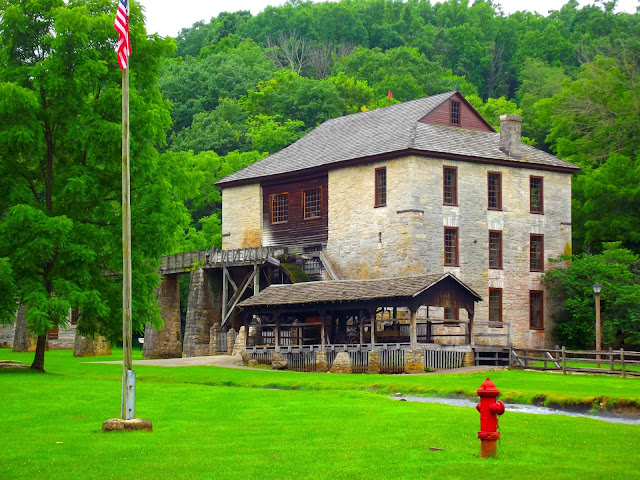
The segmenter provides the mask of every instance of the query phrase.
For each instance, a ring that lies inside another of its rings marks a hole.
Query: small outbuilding
[[[316,347],[323,350],[330,345],[358,345],[362,348],[373,349],[377,345],[391,344],[413,350],[418,349],[418,344],[434,343],[438,337],[462,337],[464,344],[471,344],[475,303],[483,300],[478,294],[451,273],[392,278],[364,280],[343,280],[273,285],[240,303],[245,326],[246,347],[287,347],[299,350]],[[467,311],[467,319],[429,319],[429,307],[443,307],[457,312],[463,309]]]

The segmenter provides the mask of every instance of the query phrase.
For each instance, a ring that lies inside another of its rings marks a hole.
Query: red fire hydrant
[[[476,390],[481,402],[475,407],[480,413],[481,430],[478,434],[478,438],[481,439],[481,457],[485,458],[495,456],[497,452],[496,441],[500,438],[500,434],[498,430],[498,415],[502,415],[505,410],[505,404],[501,401],[495,398],[500,394],[494,383],[489,378],[481,384],[480,389]]]

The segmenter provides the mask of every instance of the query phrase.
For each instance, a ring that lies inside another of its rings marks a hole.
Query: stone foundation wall
[[[14,339],[15,335],[15,328],[16,324],[14,323],[4,326],[0,326],[0,347],[13,348]]]
[[[241,354],[244,350],[246,343],[246,333],[245,326],[241,326],[238,331],[238,333],[235,339],[235,342],[232,343],[233,347],[228,353],[233,355],[237,355]],[[228,347],[232,344],[228,343]],[[229,338],[228,341],[229,343]]]
[[[73,357],[80,357],[110,355],[111,353],[111,347],[105,338],[97,335],[93,337],[86,337],[79,335],[75,335],[74,350]]]
[[[424,350],[410,350],[405,352],[405,373],[425,373],[424,358]]]
[[[378,351],[370,351],[368,359],[368,373],[373,374],[380,374],[380,356]]]
[[[180,298],[178,282],[180,275],[164,275],[160,286],[156,291],[160,313],[164,323],[163,327],[159,330],[154,329],[150,324],[146,324],[144,336],[143,353],[144,358],[154,359],[161,358],[180,358],[182,354],[180,311]]]
[[[28,333],[26,320],[25,316],[27,308],[26,306],[21,306],[16,315],[16,320],[14,336],[13,349],[14,352],[35,352],[36,348],[37,338],[35,335]]]
[[[336,357],[331,368],[330,373],[352,373],[352,367],[350,359],[348,352],[339,352]]]
[[[221,281],[221,270],[205,270],[201,268],[191,273],[189,296],[184,337],[183,354],[186,357],[210,355],[210,329],[216,323],[221,323],[222,282]]]

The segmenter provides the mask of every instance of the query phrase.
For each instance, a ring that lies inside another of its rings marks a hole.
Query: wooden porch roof
[[[457,289],[461,289],[475,301],[482,301],[481,297],[474,291],[451,273],[365,280],[340,280],[313,282],[269,286],[258,294],[247,299],[240,303],[240,307],[250,310],[255,310],[261,307],[268,307],[322,304],[388,301],[406,301],[410,303],[435,286],[450,279],[454,281]]]

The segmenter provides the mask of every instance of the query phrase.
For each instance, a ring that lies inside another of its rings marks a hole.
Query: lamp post
[[[593,285],[593,289],[595,296],[596,320],[596,349],[598,352],[602,349],[601,340],[601,328],[600,305],[600,294],[602,287],[601,283],[596,283]],[[598,353],[596,358],[600,361],[601,357],[600,354]],[[600,364],[598,363],[596,368],[600,368]]]

